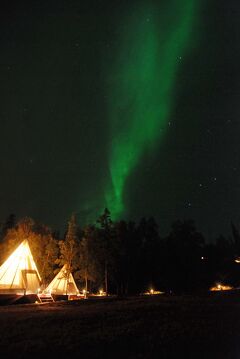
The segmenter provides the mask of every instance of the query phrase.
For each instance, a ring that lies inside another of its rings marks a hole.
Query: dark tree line
[[[61,238],[58,231],[53,231],[45,225],[34,222],[31,218],[24,218],[17,221],[13,213],[0,226],[0,262],[1,264],[23,239],[28,239],[35,260],[42,278],[43,286],[49,283],[61,266],[67,264],[68,270],[72,272],[80,289],[84,288],[92,293],[101,289],[109,293],[115,293],[121,295],[136,294],[147,290],[151,287],[162,291],[174,293],[195,293],[205,291],[218,282],[227,284],[237,287],[240,283],[240,265],[234,260],[240,256],[240,232],[232,222],[231,227],[232,232],[229,238],[219,236],[214,243],[207,243],[192,220],[177,221],[172,224],[170,232],[167,236],[161,238],[155,218],[143,218],[137,223],[124,220],[113,222],[109,210],[105,209],[94,224],[90,224],[81,229],[77,223],[75,215],[71,215],[65,235]]]

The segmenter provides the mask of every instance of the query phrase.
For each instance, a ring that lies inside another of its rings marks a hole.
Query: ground
[[[240,358],[240,293],[213,293],[200,296],[144,296],[119,299],[115,298],[95,300],[84,300],[43,304],[9,305],[0,307],[0,352],[3,357],[16,358],[65,357],[69,355],[79,358],[201,358]]]

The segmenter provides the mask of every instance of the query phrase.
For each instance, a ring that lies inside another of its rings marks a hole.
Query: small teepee
[[[35,263],[27,240],[24,240],[2,265],[0,268],[0,294],[7,293],[26,294],[30,294],[37,293],[41,282],[41,278],[38,271]]]
[[[44,292],[59,295],[78,295],[79,291],[74,280],[72,273],[67,270],[67,265],[65,264],[59,272],[44,291]]]

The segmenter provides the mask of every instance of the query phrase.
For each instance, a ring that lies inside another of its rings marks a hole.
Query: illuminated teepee
[[[58,295],[78,295],[79,291],[77,287],[71,272],[70,273],[67,269],[67,265],[65,264],[59,272],[54,278],[52,281],[44,291],[45,292]]]
[[[24,240],[2,265],[0,268],[0,294],[5,293],[28,294],[37,293],[40,286],[41,278],[38,271],[35,263],[27,240]]]

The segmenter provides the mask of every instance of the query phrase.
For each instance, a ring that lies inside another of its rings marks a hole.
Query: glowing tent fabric
[[[78,295],[79,291],[77,287],[71,272],[70,273],[67,269],[67,265],[64,265],[60,271],[44,291],[45,292],[58,295]]]
[[[0,268],[0,293],[32,294],[38,292],[38,288],[40,287],[41,279],[35,263],[27,240],[24,240],[2,265]]]

